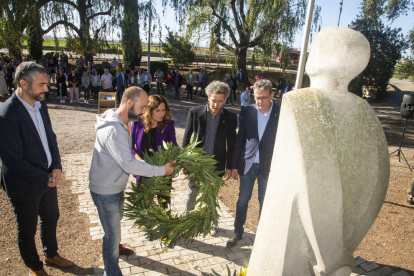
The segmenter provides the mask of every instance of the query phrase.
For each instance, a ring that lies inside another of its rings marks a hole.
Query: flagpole
[[[305,65],[307,57],[307,50],[311,26],[315,0],[309,0],[307,14],[304,30],[301,52],[298,68],[296,81],[295,88],[296,90],[301,88],[302,87],[302,83]]]

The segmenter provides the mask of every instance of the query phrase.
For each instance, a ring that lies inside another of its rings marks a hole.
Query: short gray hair
[[[210,96],[213,94],[224,94],[224,98],[228,98],[230,94],[230,88],[226,83],[219,81],[213,81],[206,87],[205,92],[208,95],[206,96]]]
[[[15,74],[15,81],[17,85],[17,86],[21,88],[20,84],[20,80],[25,80],[28,84],[30,88],[37,74],[47,74],[47,72],[45,68],[34,62],[22,62],[17,68]]]
[[[272,93],[272,89],[273,85],[272,85],[271,81],[264,79],[262,79],[254,83],[253,89],[254,91],[265,90],[270,91],[268,92]]]

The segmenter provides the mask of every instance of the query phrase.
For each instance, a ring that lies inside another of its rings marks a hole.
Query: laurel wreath
[[[163,150],[160,146],[158,152],[154,152],[151,158],[145,152],[144,157],[144,161],[152,165],[161,166],[174,161],[174,173],[170,176],[153,177],[151,178],[142,177],[139,184],[131,183],[132,192],[126,192],[126,201],[124,213],[127,218],[134,221],[134,226],[140,227],[144,226],[147,239],[152,241],[159,239],[168,247],[172,248],[181,238],[192,241],[196,237],[201,234],[205,237],[210,231],[211,226],[217,226],[219,217],[217,210],[219,206],[217,197],[220,187],[224,185],[224,182],[220,176],[222,172],[217,172],[215,166],[217,162],[211,156],[205,155],[203,149],[196,147],[199,142],[194,141],[192,136],[192,142],[183,149],[170,143],[163,143]],[[167,185],[183,168],[188,174],[185,179],[192,180],[198,188],[198,198],[194,204],[195,208],[191,212],[180,214],[173,214],[170,209],[164,210],[161,206],[162,198],[159,202],[156,196],[170,196],[171,192],[173,188]]]

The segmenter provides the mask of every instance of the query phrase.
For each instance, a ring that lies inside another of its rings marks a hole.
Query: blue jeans
[[[260,215],[262,208],[266,190],[267,184],[267,180],[264,179],[259,170],[260,168],[259,164],[254,163],[248,172],[244,175],[239,175],[240,180],[239,197],[237,203],[236,212],[236,216],[234,224],[235,229],[233,233],[242,235],[244,231],[244,227],[243,226],[246,220],[248,205],[249,201],[251,198],[254,185],[256,178],[258,181],[258,197],[260,205],[259,218],[260,220]]]
[[[172,91],[172,84],[167,84],[167,88],[166,89],[167,93],[170,93],[171,95]]]
[[[180,87],[176,86],[174,86],[175,90],[175,97],[178,99],[180,99]]]
[[[103,195],[97,194],[91,191],[92,198],[98,210],[99,217],[104,231],[102,251],[105,269],[104,276],[122,276],[122,273],[119,267],[119,246],[121,239],[121,220],[123,216],[124,198],[124,192],[108,195]]]

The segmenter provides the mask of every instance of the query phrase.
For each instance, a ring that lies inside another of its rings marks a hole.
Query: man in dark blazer
[[[206,91],[208,98],[208,104],[196,107],[190,109],[188,116],[182,147],[187,146],[190,142],[193,133],[196,140],[201,142],[197,147],[203,148],[207,155],[213,156],[217,163],[216,170],[225,172],[224,176],[227,181],[231,176],[232,160],[234,145],[236,139],[237,115],[222,107],[230,93],[230,89],[228,85],[223,82],[218,81],[214,81],[207,86]],[[188,181],[188,186],[185,207],[185,211],[188,212],[194,208],[194,204],[196,200],[198,189],[193,182]],[[211,235],[215,236],[215,229],[211,228]]]
[[[117,97],[118,105],[120,104],[124,90],[126,89],[128,83],[128,79],[126,75],[125,74],[126,70],[123,67],[120,73],[118,73],[116,80],[117,93]]]
[[[12,95],[13,80],[12,73],[13,75],[13,70],[12,66],[4,65],[4,76],[8,90],[9,90],[9,94]]]
[[[280,106],[272,101],[274,94],[272,91],[272,83],[268,80],[263,79],[256,82],[253,87],[256,104],[243,108],[240,114],[240,125],[234,151],[232,177],[236,180],[240,177],[239,197],[237,201],[234,236],[227,243],[227,248],[234,247],[240,239],[241,241],[247,214],[248,203],[252,195],[254,184],[257,178],[258,184],[258,195],[261,211],[264,199],[269,175],[279,116]]]
[[[26,266],[30,268],[29,275],[48,275],[43,268],[43,263],[67,267],[74,263],[65,259],[57,254],[56,228],[59,215],[56,187],[61,179],[62,167],[56,137],[52,129],[47,107],[43,100],[48,89],[47,85],[48,79],[46,70],[41,66],[33,62],[26,62],[19,65],[16,71],[15,78],[18,89],[0,108],[0,157],[2,162],[1,175],[1,184],[5,190],[15,212],[17,225],[18,244],[21,256]],[[35,238],[38,216],[40,216],[40,227],[42,244],[45,257],[41,261],[36,249]]]

